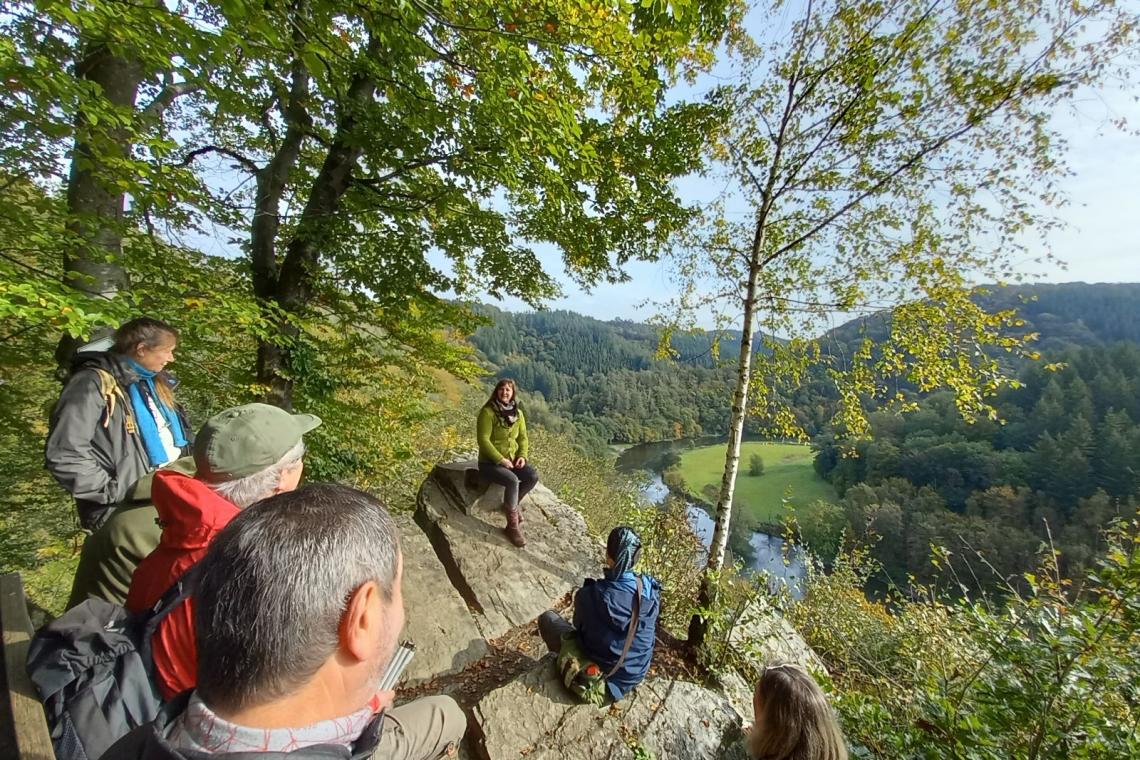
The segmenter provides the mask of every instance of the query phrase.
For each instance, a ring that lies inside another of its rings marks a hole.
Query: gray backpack
[[[100,599],[87,599],[38,631],[29,648],[27,669],[43,703],[57,760],[97,760],[113,743],[133,729],[154,720],[163,702],[155,679],[151,641],[160,621],[192,593],[194,569],[187,573],[150,609],[134,616],[123,607]]]

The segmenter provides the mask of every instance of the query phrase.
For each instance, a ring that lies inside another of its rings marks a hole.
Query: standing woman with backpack
[[[513,545],[520,548],[526,544],[520,528],[521,518],[520,501],[540,481],[537,472],[528,462],[529,443],[524,412],[518,404],[516,384],[513,379],[505,378],[498,381],[489,399],[480,410],[477,419],[477,434],[479,454],[479,471],[483,479],[505,487],[503,509],[508,520],[504,532]]]
[[[104,522],[116,506],[128,500],[138,479],[188,452],[191,433],[184,414],[174,398],[175,381],[164,369],[173,360],[179,334],[173,327],[157,319],[142,317],[124,323],[115,333],[111,351],[80,351],[75,357],[70,376],[52,413],[45,451],[46,468],[75,499],[81,525],[92,531]]]

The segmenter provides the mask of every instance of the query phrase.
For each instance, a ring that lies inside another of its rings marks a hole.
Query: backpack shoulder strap
[[[141,623],[140,630],[139,651],[148,667],[153,667],[152,639],[163,619],[176,609],[195,592],[199,573],[199,565],[195,564],[174,583],[152,607],[140,613]]]
[[[137,430],[133,409],[128,400],[124,391],[113,374],[102,368],[94,367],[93,369],[98,377],[100,386],[100,394],[106,405],[106,411],[102,423],[103,427],[107,427],[114,412],[116,403],[121,403],[124,413],[128,433],[134,434]]]
[[[613,667],[605,676],[607,679],[613,676],[624,662],[632,645],[633,640],[638,626],[640,614],[640,601],[642,593],[642,579],[640,575],[635,575],[636,587],[633,606],[633,613],[629,625],[626,638],[621,655]]]

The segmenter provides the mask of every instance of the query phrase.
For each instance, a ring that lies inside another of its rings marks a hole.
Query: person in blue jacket
[[[573,625],[551,609],[545,612],[538,619],[539,631],[550,651],[557,652],[561,649],[562,634],[576,632],[585,655],[607,672],[617,663],[623,650],[632,619],[637,576],[632,572],[641,552],[641,539],[631,527],[621,526],[611,531],[607,543],[606,568],[602,579],[587,578],[575,596]],[[658,580],[642,574],[642,592],[637,628],[628,653],[621,666],[607,680],[607,689],[612,700],[617,701],[643,681],[651,664],[660,607],[661,588]]]

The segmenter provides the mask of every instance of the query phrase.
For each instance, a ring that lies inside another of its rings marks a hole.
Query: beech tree
[[[607,3],[577,0],[549,3],[360,2],[348,5],[315,0],[261,3],[227,0],[219,3],[5,3],[0,11],[8,36],[0,60],[7,83],[0,149],[25,165],[7,164],[12,182],[29,182],[35,203],[64,196],[65,235],[58,236],[59,206],[46,218],[25,207],[19,216],[35,244],[12,258],[3,283],[6,311],[81,335],[145,305],[145,296],[124,288],[131,270],[153,270],[152,253],[171,241],[192,247],[210,237],[244,258],[261,314],[246,327],[258,340],[256,377],[267,398],[288,407],[299,378],[316,394],[332,394],[347,364],[370,358],[370,369],[409,360],[469,374],[473,368],[444,331],[473,324],[469,312],[440,296],[515,295],[535,305],[558,291],[533,250],[541,242],[560,248],[568,271],[584,284],[622,277],[621,264],[635,256],[651,256],[692,217],[669,181],[699,167],[702,141],[716,120],[710,104],[666,105],[664,94],[673,81],[711,64],[716,46],[737,28],[742,8],[735,0]],[[185,300],[191,310],[218,306],[191,287]],[[20,272],[35,269],[43,287],[19,291]],[[63,258],[65,282],[88,293],[51,284]]]
[[[510,294],[535,305],[558,292],[557,284],[540,264],[533,245],[550,243],[562,251],[567,270],[585,284],[622,277],[620,266],[630,258],[651,256],[692,217],[669,181],[700,166],[702,138],[714,125],[715,108],[706,104],[665,106],[663,95],[672,79],[710,63],[714,47],[736,24],[739,10],[732,2],[601,3],[573,0],[536,7],[525,3],[334,3],[300,0],[286,5],[224,5],[229,24],[241,23],[249,59],[214,78],[206,92],[186,99],[191,134],[171,168],[201,176],[211,199],[202,207],[208,219],[232,229],[250,259],[253,288],[270,328],[260,336],[256,375],[272,402],[290,406],[296,381],[326,360],[332,336],[321,337],[323,324],[347,324],[408,351],[437,355],[441,366],[456,367],[437,331],[466,320],[465,311],[439,295]]]
[[[66,366],[79,337],[125,318],[137,301],[131,294],[124,240],[142,223],[138,213],[155,194],[173,199],[172,188],[163,187],[153,156],[169,144],[162,117],[178,98],[199,88],[202,79],[231,55],[237,40],[223,28],[202,23],[187,5],[176,11],[159,2],[74,4],[51,2],[0,2],[0,26],[5,34],[0,50],[0,74],[6,85],[0,93],[0,152],[6,198],[0,209],[9,242],[4,251],[2,316],[24,318],[27,327],[51,324],[64,332],[56,356]]]
[[[675,267],[683,291],[664,318],[674,328],[697,312],[742,327],[726,457],[699,611],[690,628],[690,641],[699,645],[705,630],[702,614],[714,597],[713,575],[724,562],[745,415],[750,413],[784,435],[798,432],[783,392],[803,382],[809,363],[822,358],[842,397],[836,424],[849,437],[866,433],[865,403],[873,399],[905,405],[906,391],[951,388],[963,415],[991,414],[986,399],[1005,381],[994,352],[1026,352],[1013,311],[987,314],[971,298],[970,282],[997,282],[1015,277],[1014,260],[1032,248],[1029,232],[1052,224],[1045,211],[1059,200],[1054,182],[1064,174],[1063,143],[1050,125],[1051,116],[1084,87],[1097,86],[1120,72],[1135,43],[1135,18],[1112,2],[942,2],[938,0],[810,0],[795,4],[775,3],[752,28],[784,31],[738,49],[739,83],[715,90],[709,101],[731,113],[715,144],[715,157],[734,181],[733,195],[711,210],[702,228],[677,245]],[[864,340],[848,364],[813,339],[835,313],[874,313],[888,308],[886,341]],[[787,342],[764,338],[767,352],[753,351],[757,332],[792,337]],[[735,202],[747,208],[744,220],[732,214]]]

